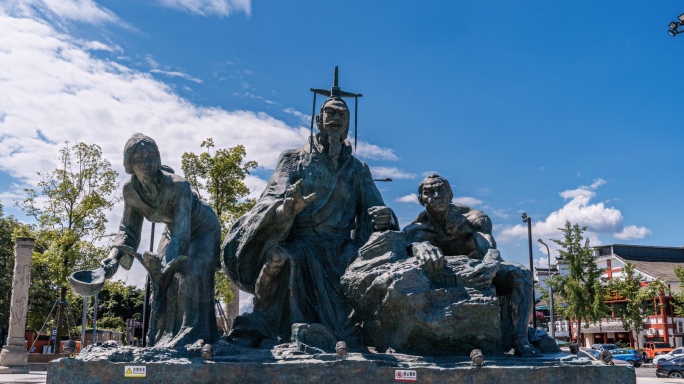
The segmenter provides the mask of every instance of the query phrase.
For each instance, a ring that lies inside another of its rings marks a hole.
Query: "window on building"
[[[620,302],[616,303],[613,303],[613,306],[615,314],[616,317],[619,318],[621,317],[621,313],[625,313],[623,312],[626,311],[627,307],[627,303],[625,302]]]

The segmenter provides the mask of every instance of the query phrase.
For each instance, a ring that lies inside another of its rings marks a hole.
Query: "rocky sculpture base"
[[[160,348],[136,348],[128,347],[108,349],[100,347],[88,348],[76,358],[64,358],[51,362],[48,367],[47,384],[71,382],[76,378],[80,384],[126,382],[125,369],[133,367],[145,367],[145,377],[135,378],[136,383],[159,383],[188,382],[196,384],[224,382],[257,383],[383,383],[405,381],[440,383],[533,383],[540,382],[552,384],[572,383],[636,384],[634,368],[622,366],[591,365],[587,362],[569,363],[559,361],[558,356],[530,359],[501,355],[491,357],[486,354],[484,366],[480,368],[472,367],[468,357],[423,357],[399,354],[380,354],[369,350],[363,353],[350,353],[344,358],[328,353],[311,354],[304,352],[303,345],[289,344],[277,345],[270,349],[243,348],[223,342],[214,345],[216,353],[211,361],[199,358],[200,348],[192,347],[184,351],[177,351]]]
[[[444,272],[435,276],[428,276],[413,258],[406,253],[406,234],[398,231],[387,231],[373,234],[370,240],[359,252],[359,257],[348,268],[341,281],[345,294],[356,313],[363,320],[365,344],[384,351],[390,348],[396,351],[424,355],[468,355],[475,347],[486,353],[499,352],[501,340],[501,310],[494,288],[479,290],[463,285],[459,277],[479,262],[464,256],[450,256],[446,258],[447,267]]]

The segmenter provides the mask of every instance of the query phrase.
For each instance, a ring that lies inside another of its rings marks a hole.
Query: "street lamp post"
[[[532,310],[533,326],[536,330],[537,327],[535,303],[534,284],[534,275],[532,241],[531,222],[531,218],[527,216],[527,214],[523,212],[522,217],[523,222],[528,224],[528,242],[529,248],[530,270],[532,273],[532,288],[531,292],[532,298]]]
[[[549,292],[549,300],[550,320],[551,324],[550,328],[551,336],[555,341],[555,323],[554,312],[553,295],[553,291],[551,285],[549,284],[549,280],[551,276],[551,256],[549,248],[547,244],[540,239],[537,241],[542,244],[546,247],[547,251],[548,259],[548,273],[547,284]]]
[[[668,32],[672,37],[674,37],[679,34],[684,32],[684,30],[680,30],[679,27],[684,25],[684,14],[682,14],[678,16],[678,21],[674,21],[669,23],[669,27]]]

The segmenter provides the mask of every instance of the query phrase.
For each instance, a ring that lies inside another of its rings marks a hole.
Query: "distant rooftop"
[[[624,261],[629,261],[633,263],[639,271],[654,277],[659,277],[666,281],[678,281],[673,269],[678,265],[684,268],[684,247],[668,247],[648,246],[634,245],[615,244],[592,247],[599,251],[599,256],[615,256]]]
[[[598,250],[600,256],[605,256],[616,255],[628,260],[641,261],[680,262],[684,262],[684,247],[670,247],[648,246],[634,245],[614,244],[612,245],[604,245],[592,247]]]

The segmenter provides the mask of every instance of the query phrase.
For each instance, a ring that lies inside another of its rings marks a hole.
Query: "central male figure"
[[[355,325],[350,317],[351,309],[343,297],[339,279],[356,256],[358,250],[369,238],[372,232],[399,228],[392,211],[386,206],[371,176],[368,166],[354,157],[350,143],[346,140],[349,129],[349,109],[341,97],[331,96],[323,104],[316,118],[318,132],[304,147],[283,152],[265,190],[254,208],[234,224],[226,238],[223,248],[224,270],[240,289],[255,294],[254,313],[236,318],[233,336],[247,335],[271,338],[277,336],[288,341],[293,323],[323,324],[339,340],[352,341]]]

